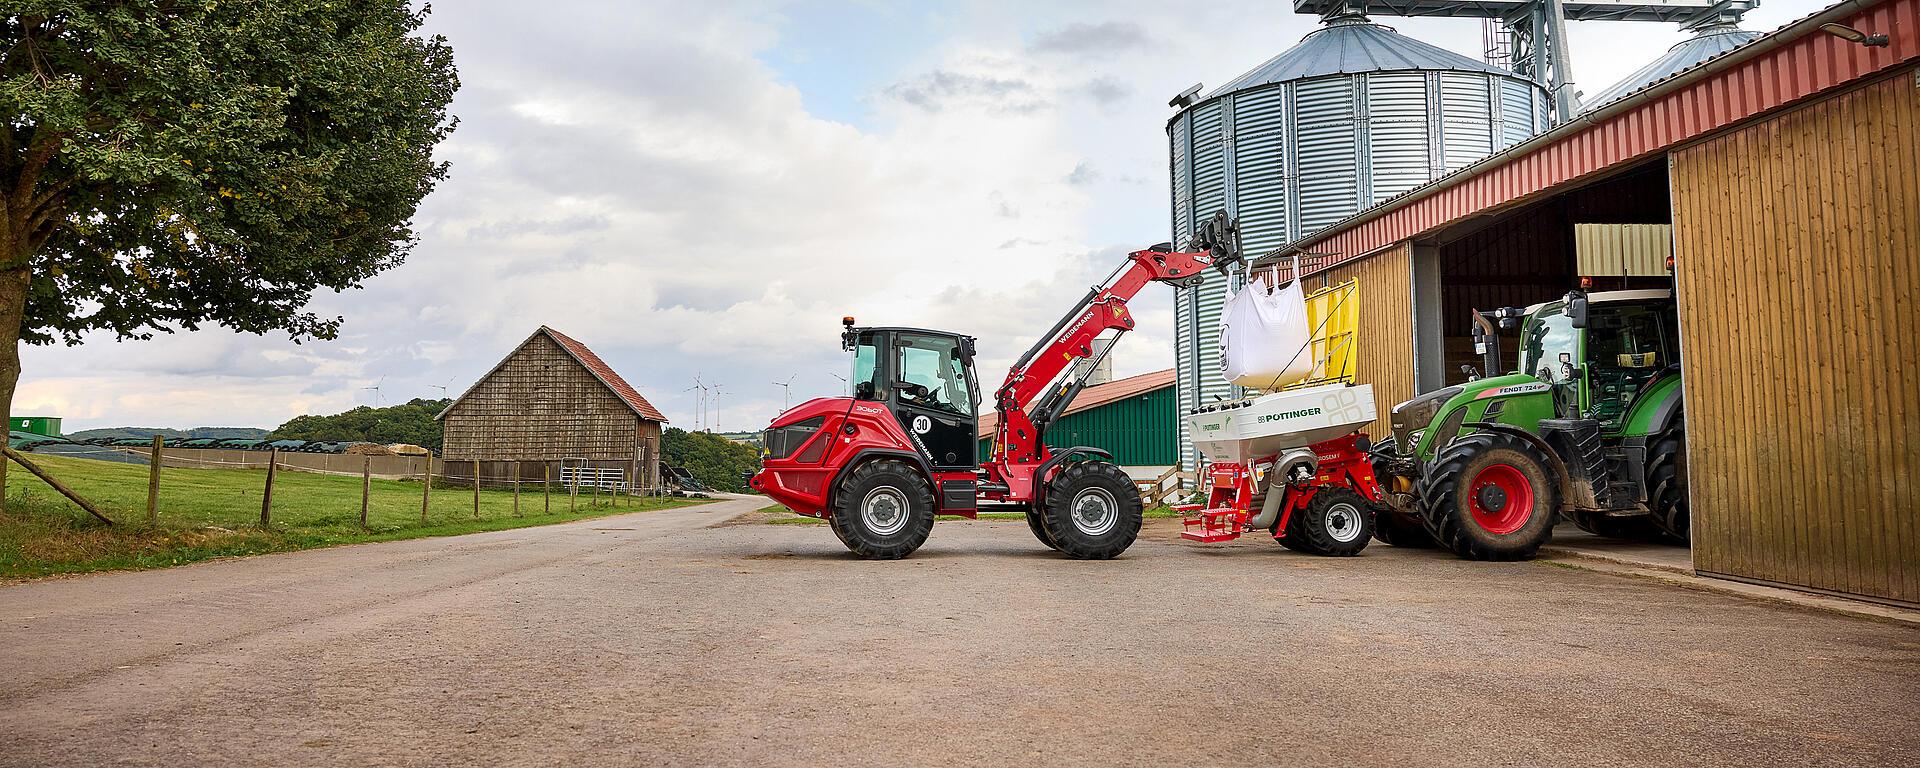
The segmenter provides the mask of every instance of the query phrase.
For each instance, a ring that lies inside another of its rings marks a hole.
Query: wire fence
[[[279,476],[285,472],[334,477],[360,477],[358,523],[365,530],[376,509],[391,520],[397,494],[405,492],[391,481],[418,482],[418,523],[425,526],[435,514],[447,517],[447,494],[470,495],[471,517],[478,520],[491,508],[508,507],[516,518],[530,511],[553,513],[557,505],[572,513],[582,507],[635,507],[645,497],[680,494],[660,483],[656,463],[639,450],[632,459],[565,458],[549,461],[511,460],[445,460],[430,456],[391,456],[285,453],[275,449],[237,458],[195,449],[166,448],[158,439],[150,448],[63,445],[57,450],[27,455],[5,447],[5,456],[94,517],[112,526],[123,522],[33,459],[47,455],[145,466],[149,468],[144,501],[145,522],[156,526],[164,492],[177,491],[167,485],[167,469],[211,470],[223,476],[220,486],[230,495],[237,484],[250,497],[246,487],[257,481],[260,528],[273,528],[276,506],[303,501],[286,497],[288,491],[323,494],[330,514],[343,504],[338,483],[318,490],[309,483],[294,489]],[[111,490],[123,507],[134,501],[124,479]],[[231,481],[250,469],[259,479],[236,484]],[[189,494],[208,484],[198,476],[187,483]],[[374,479],[382,480],[381,493],[374,494]],[[357,464],[357,472],[333,467]],[[483,491],[496,497],[483,504]]]

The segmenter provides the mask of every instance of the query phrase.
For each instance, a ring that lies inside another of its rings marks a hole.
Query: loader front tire
[[[829,523],[847,548],[864,559],[887,560],[904,558],[919,548],[929,536],[934,522],[934,499],[929,481],[915,467],[893,459],[879,459],[859,465],[849,474],[836,495]]]
[[[1132,481],[1119,467],[1105,461],[1080,461],[1062,468],[1047,485],[1046,497],[1039,509],[1043,539],[1061,553],[1073,559],[1101,560],[1114,558],[1126,550],[1136,539],[1143,520],[1143,507],[1139,493]]]

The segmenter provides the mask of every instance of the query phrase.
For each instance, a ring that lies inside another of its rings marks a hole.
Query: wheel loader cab
[[[972,367],[974,338],[948,332],[911,328],[848,328],[844,345],[853,353],[851,383],[854,399],[882,403],[895,417],[916,448],[935,471],[972,471],[976,466],[978,388]]]

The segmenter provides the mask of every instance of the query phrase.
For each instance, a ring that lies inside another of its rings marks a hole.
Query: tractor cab
[[[842,346],[852,353],[851,396],[857,401],[879,403],[892,413],[919,453],[935,471],[972,471],[976,465],[978,388],[973,369],[975,338],[950,332],[904,327],[854,328],[847,317]]]
[[[1677,318],[1669,290],[1644,290],[1570,295],[1562,300],[1535,305],[1525,311],[1526,321],[1520,332],[1521,372],[1553,386],[1556,417],[1596,420],[1606,431],[1618,431],[1634,400],[1662,373],[1678,362]]]

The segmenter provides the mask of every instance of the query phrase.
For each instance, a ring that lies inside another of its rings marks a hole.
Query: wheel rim
[[[1112,495],[1103,488],[1089,488],[1081,491],[1074,496],[1069,509],[1069,517],[1076,530],[1088,536],[1099,536],[1110,532],[1117,524],[1120,516],[1118,504]]]
[[[885,536],[897,533],[906,527],[909,518],[907,498],[902,491],[892,486],[881,486],[870,491],[863,499],[860,510],[862,522],[874,534]]]
[[[1363,530],[1361,510],[1351,503],[1341,502],[1330,506],[1323,515],[1323,526],[1330,538],[1340,543],[1350,543],[1359,538]]]
[[[1472,517],[1478,526],[1491,534],[1509,534],[1522,528],[1532,516],[1534,505],[1534,490],[1528,478],[1515,466],[1503,463],[1490,465],[1477,472],[1467,488]]]

